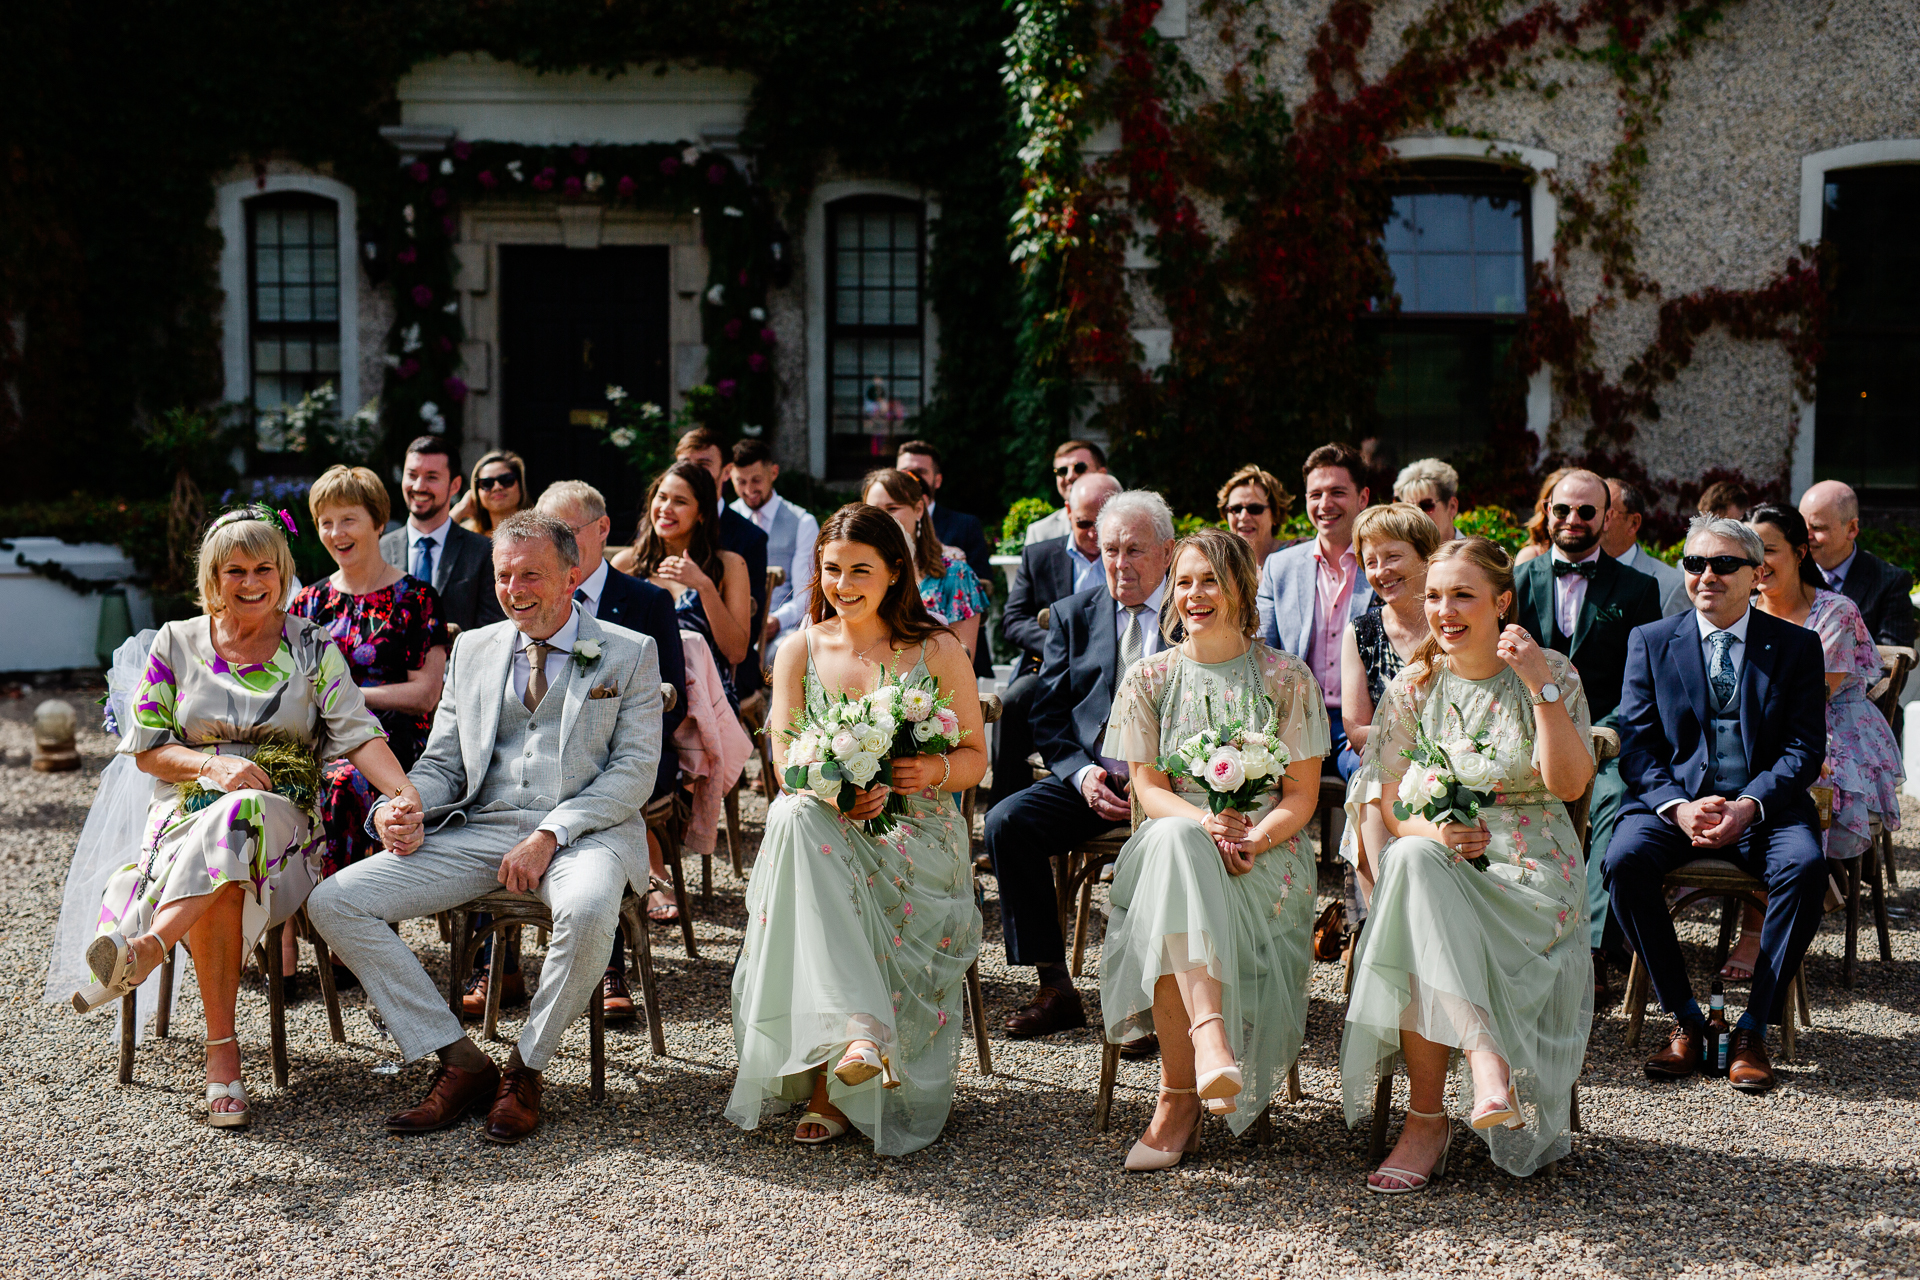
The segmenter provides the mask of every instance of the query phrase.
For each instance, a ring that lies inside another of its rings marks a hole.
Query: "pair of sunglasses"
[[[1056,478],[1064,478],[1070,475],[1076,477],[1086,474],[1090,469],[1089,464],[1083,461],[1060,465],[1053,468],[1053,473]]]
[[[1681,559],[1681,566],[1687,574],[1695,576],[1703,574],[1710,568],[1718,576],[1730,576],[1743,568],[1757,568],[1760,562],[1744,557],[1732,555],[1701,556],[1697,555],[1684,555]]]
[[[484,477],[477,479],[474,486],[479,490],[484,492],[489,491],[497,487],[514,487],[518,485],[519,481],[517,476],[510,474],[504,476]]]
[[[1225,508],[1227,514],[1234,517],[1243,514],[1259,517],[1266,514],[1270,509],[1269,505],[1264,503],[1244,503],[1231,505]]]
[[[1081,530],[1090,530],[1095,528],[1097,524],[1097,520],[1087,519],[1089,520],[1075,520],[1073,523],[1075,528]]]
[[[1424,513],[1430,515],[1437,509],[1439,501],[1430,497],[1421,499],[1415,504]],[[1591,510],[1590,507],[1583,510]]]
[[[1564,503],[1552,505],[1550,511],[1555,520],[1566,520],[1570,514],[1576,514],[1584,522],[1591,522],[1600,510],[1591,504],[1582,504],[1576,508]],[[1426,504],[1422,503],[1422,509],[1427,510]]]

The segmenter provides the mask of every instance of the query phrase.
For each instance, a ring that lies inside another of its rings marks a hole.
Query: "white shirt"
[[[1158,625],[1161,604],[1165,589],[1164,582],[1149,597],[1138,616],[1142,658],[1158,652],[1166,646]],[[1083,789],[1086,777],[1096,768],[1104,768],[1111,779],[1128,777],[1128,762],[1100,756],[1097,763],[1084,766],[1074,774],[1075,790]],[[1125,634],[1129,620],[1128,608],[1116,599],[1112,602],[1116,613],[1116,645]],[[1115,672],[1116,693],[1119,681],[1124,678],[1126,672]]]
[[[1744,610],[1736,622],[1725,628],[1716,627],[1703,613],[1695,611],[1694,616],[1697,627],[1703,665],[1710,683],[1712,672],[1712,647],[1709,637],[1723,629],[1734,637],[1727,656],[1737,684],[1743,665],[1747,634],[1754,611],[1750,607]],[[1671,810],[1683,801],[1673,800],[1660,807],[1658,813],[1672,821]],[[1753,799],[1759,812],[1756,822],[1765,820],[1764,807],[1754,796],[1743,793],[1739,798]]]
[[[780,636],[798,629],[810,602],[814,576],[814,554],[819,532],[818,520],[810,513],[796,506],[792,510],[798,522],[792,561],[787,567],[787,582],[774,593],[786,592],[778,605],[770,609],[769,616],[780,619]],[[774,491],[760,508],[751,508],[742,500],[735,500],[734,507],[764,532],[769,534],[784,500]]]
[[[1555,578],[1556,615],[1559,629],[1570,641],[1576,636],[1578,623],[1589,580],[1582,575],[1569,573]],[[1598,543],[1578,561],[1574,561],[1556,546],[1552,547],[1551,556],[1557,562],[1584,563],[1597,560],[1601,553]]]
[[[1073,593],[1078,593],[1104,581],[1104,572],[1100,555],[1088,557],[1082,554],[1069,536],[1067,546],[1073,577]]]
[[[608,579],[609,569],[608,563],[603,557],[596,570],[577,587],[574,601],[576,608],[590,616],[597,618],[600,599]],[[583,602],[579,597],[583,592],[586,598]]]
[[[565,681],[567,663],[578,634],[580,610],[570,607],[567,622],[544,642],[554,647],[546,657],[545,666],[550,698],[556,686]],[[531,677],[531,659],[527,647],[533,642],[522,633],[516,636],[516,649],[510,670],[510,677],[516,698],[523,700]],[[558,847],[565,848],[570,842],[569,831],[563,826],[553,822],[544,822],[536,830],[545,830],[554,835]],[[541,706],[548,705],[544,697]]]
[[[410,518],[405,527],[408,539],[407,552],[407,563],[403,570],[411,575],[417,562],[416,549],[422,539],[432,537],[436,543],[433,549],[432,569],[434,578],[443,578],[441,568],[447,545],[447,531],[452,522],[450,513],[444,513],[439,524],[432,529],[424,530],[416,529]]]

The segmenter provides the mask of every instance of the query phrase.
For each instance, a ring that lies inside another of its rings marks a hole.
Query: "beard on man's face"
[[[1597,522],[1591,526],[1563,526],[1555,530],[1551,536],[1554,543],[1562,552],[1575,559],[1582,557],[1597,545],[1600,537],[1600,527]]]

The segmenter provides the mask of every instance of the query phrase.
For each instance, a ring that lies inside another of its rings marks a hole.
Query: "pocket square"
[[[591,688],[588,695],[589,699],[595,699],[616,698],[620,696],[620,691],[617,685],[609,683]]]

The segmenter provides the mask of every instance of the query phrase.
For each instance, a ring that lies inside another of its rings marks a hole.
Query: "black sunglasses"
[[[1075,528],[1081,530],[1090,530],[1095,528],[1098,520],[1088,519],[1086,520],[1075,520],[1073,523]]]
[[[1416,504],[1423,513],[1431,515],[1440,503],[1435,499],[1430,497],[1418,500]],[[1584,510],[1591,510],[1591,508],[1587,508]]]
[[[1577,514],[1580,520],[1587,522],[1593,521],[1599,509],[1590,504],[1583,504],[1576,508],[1564,503],[1554,504],[1549,510],[1556,520],[1565,520],[1570,514]],[[1422,503],[1422,510],[1429,510],[1426,504]]]
[[[1743,568],[1757,568],[1760,562],[1742,556],[1728,555],[1703,556],[1697,555],[1684,555],[1681,559],[1681,565],[1687,574],[1697,576],[1703,574],[1710,568],[1717,576],[1730,576]]]
[[[1077,477],[1088,472],[1090,468],[1088,463],[1080,460],[1071,464],[1065,464],[1054,467],[1053,474],[1058,478],[1064,478],[1070,475]]]
[[[1267,513],[1270,508],[1266,503],[1243,503],[1228,506],[1225,510],[1228,515],[1233,516],[1244,514],[1258,517]]]
[[[475,480],[475,488],[481,491],[490,491],[497,487],[513,487],[518,485],[519,481],[517,475],[509,474],[503,476],[483,477]]]

